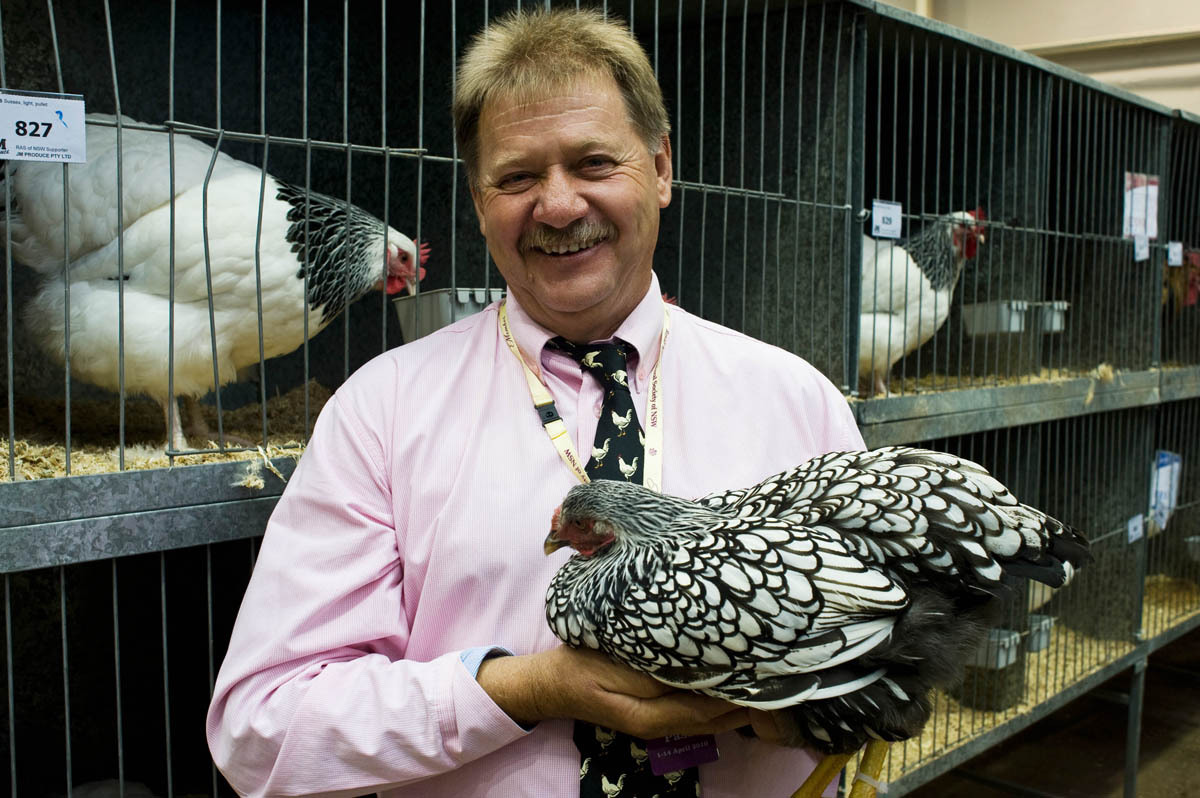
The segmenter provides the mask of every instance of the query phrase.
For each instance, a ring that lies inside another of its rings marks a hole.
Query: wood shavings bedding
[[[239,461],[257,461],[282,456],[300,457],[309,431],[305,429],[305,396],[307,391],[310,427],[332,392],[314,381],[267,400],[268,439],[265,448],[262,441],[261,406],[256,402],[222,413],[223,432],[249,442],[249,451],[222,452],[215,441],[207,442],[211,451],[168,458],[164,449],[164,423],[159,405],[146,398],[135,397],[126,400],[124,470],[140,470]],[[15,480],[26,480],[67,476],[67,460],[64,439],[66,409],[63,400],[37,401],[16,401],[14,419],[17,434],[13,447]],[[70,475],[119,472],[119,402],[113,401],[82,400],[71,404],[71,432]],[[10,481],[8,440],[0,441],[0,481]],[[205,419],[211,430],[216,430],[216,407],[204,405]],[[227,441],[227,448],[242,448],[239,444]],[[0,415],[7,428],[6,413]]]

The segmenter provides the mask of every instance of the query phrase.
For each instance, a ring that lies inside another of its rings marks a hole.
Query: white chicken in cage
[[[330,323],[347,305],[373,289],[414,292],[430,251],[355,205],[285,183],[188,136],[138,128],[137,121],[122,117],[119,173],[116,117],[90,113],[87,131],[88,163],[69,167],[67,208],[64,216],[64,168],[59,164],[9,162],[5,176],[13,199],[10,212],[0,221],[11,233],[14,259],[42,274],[42,284],[24,311],[26,325],[42,349],[61,364],[69,354],[71,375],[109,390],[148,395],[164,406],[168,444],[179,451],[188,447],[175,397],[189,404],[189,435],[203,444],[209,435],[195,399],[238,378],[238,372],[260,362],[260,306],[263,359],[290,353]]]
[[[879,241],[863,235],[860,329],[858,372],[862,391],[886,394],[888,373],[894,364],[927,342],[945,322],[949,314],[953,294],[965,263],[977,255],[978,245],[985,242],[985,232],[979,224],[987,219],[982,207],[970,211],[959,211],[946,215],[903,242]]]

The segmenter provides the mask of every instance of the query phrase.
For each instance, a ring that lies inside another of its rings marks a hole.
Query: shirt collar
[[[663,303],[657,275],[652,272],[651,283],[646,294],[639,303],[619,326],[613,336],[627,342],[633,346],[638,356],[638,372],[647,372],[657,364],[660,337],[663,324]],[[510,329],[522,353],[528,358],[534,361],[529,364],[537,370],[541,364],[541,354],[549,339],[556,335],[530,318],[511,293],[506,298]]]

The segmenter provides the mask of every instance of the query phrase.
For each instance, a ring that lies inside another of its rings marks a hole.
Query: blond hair
[[[551,91],[568,87],[581,78],[611,77],[620,89],[631,122],[653,154],[659,151],[662,139],[671,130],[661,90],[647,56],[624,22],[591,9],[557,9],[511,12],[476,35],[462,57],[458,69],[452,109],[459,154],[465,160],[468,178],[474,184],[478,171],[479,119],[487,102],[500,98],[524,101],[540,99]]]

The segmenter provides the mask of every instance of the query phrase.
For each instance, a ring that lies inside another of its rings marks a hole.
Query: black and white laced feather
[[[286,239],[298,261],[297,280],[304,280],[306,264],[309,271],[308,301],[311,308],[321,313],[319,324],[323,326],[339,314],[345,306],[366,293],[379,278],[379,270],[368,265],[381,263],[382,247],[386,229],[380,220],[357,206],[336,198],[276,180],[276,199],[288,202]],[[345,264],[368,264],[367,268],[347,269]]]
[[[694,501],[658,494],[630,482],[600,481],[574,487],[565,498],[547,542],[547,550],[568,543],[592,554],[571,556],[552,581],[545,601],[550,627],[567,645],[597,649],[666,683],[775,713],[793,744],[808,744],[830,753],[855,751],[870,738],[897,740],[916,735],[930,715],[929,689],[954,683],[983,635],[1005,578],[1023,577],[1061,588],[1090,557],[1086,540],[1074,530],[1017,500],[980,465],[951,455],[906,446],[869,451],[829,453],[745,489],[709,495]]]

